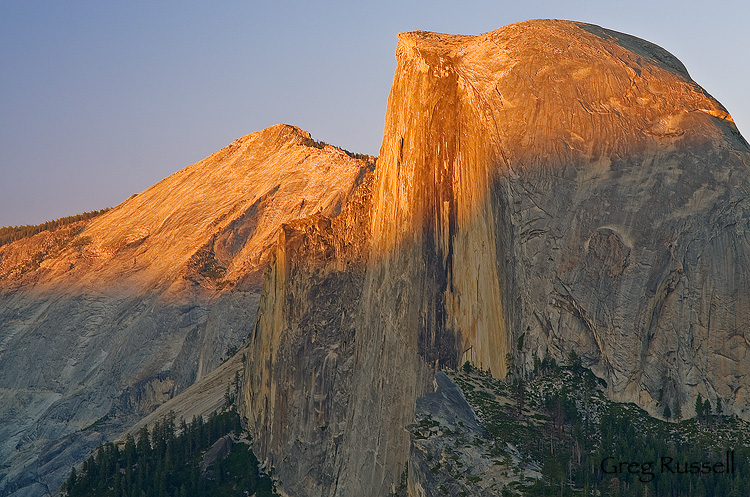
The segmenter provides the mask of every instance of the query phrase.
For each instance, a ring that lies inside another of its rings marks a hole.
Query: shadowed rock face
[[[248,369],[248,418],[254,420],[262,455],[270,458],[291,495],[386,495],[402,471],[409,451],[405,426],[413,420],[416,399],[430,387],[432,371],[469,361],[501,378],[507,373],[509,355],[515,368],[527,369],[547,354],[561,360],[573,349],[608,385],[612,399],[635,402],[656,414],[656,394],[661,388],[668,403],[680,402],[687,416],[698,393],[714,402],[718,398],[733,411],[747,417],[750,362],[745,326],[750,316],[749,148],[724,108],[693,81],[681,63],[668,52],[643,40],[590,25],[566,21],[540,20],[511,25],[480,36],[458,36],[421,32],[399,34],[398,64],[388,104],[383,142],[373,184],[365,274],[346,283],[362,288],[345,290],[358,297],[357,317],[343,325],[340,336],[357,345],[343,360],[352,377],[338,383],[321,380],[331,355],[322,353],[290,382],[274,365],[313,339],[294,310],[315,294],[317,284],[340,271],[318,265],[300,281],[277,260],[253,339],[258,364]],[[346,407],[317,409],[315,424],[336,426],[334,454],[317,451],[314,465],[284,433],[308,426],[300,441],[322,445],[325,438],[313,433],[303,401],[343,395],[320,385],[346,390]],[[351,303],[326,301],[332,316],[337,305],[349,320]],[[304,243],[293,250],[297,261],[306,258]],[[342,339],[327,346],[328,351],[341,348]]]
[[[348,410],[360,349],[358,345],[359,309],[369,248],[369,230],[370,196],[373,174],[371,170],[363,175],[360,183],[339,215],[333,218],[319,214],[286,225],[280,230],[275,260],[266,276],[257,324],[247,348],[242,350],[249,358],[245,370],[244,406],[250,432],[256,434],[254,450],[264,458],[269,466],[278,468],[285,490],[293,495],[331,495],[337,487],[344,439],[351,427]]]
[[[204,160],[182,170],[95,219],[0,247],[0,495],[39,495],[57,489],[68,472],[98,443],[122,430],[215,369],[227,355],[229,348],[240,346],[253,329],[264,272],[275,249],[278,228],[284,223],[318,213],[329,216],[337,215],[370,164],[333,147],[314,142],[307,133],[291,126],[280,125],[243,137]],[[226,385],[220,384],[219,399]]]

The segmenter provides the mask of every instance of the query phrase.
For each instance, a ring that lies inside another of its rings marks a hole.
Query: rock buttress
[[[342,436],[351,428],[347,416],[359,329],[358,311],[369,248],[370,194],[373,174],[371,169],[363,169],[355,188],[338,216],[330,217],[319,214],[284,225],[279,233],[275,259],[266,274],[257,324],[245,353],[246,357],[243,403],[250,431],[255,435],[255,449],[261,459],[274,468],[284,490],[291,495],[332,495],[337,485],[339,460],[345,452],[341,447]]]
[[[504,375],[507,338],[507,317],[503,310],[503,272],[495,260],[504,249],[498,240],[497,225],[503,214],[492,202],[490,187],[496,177],[494,158],[498,143],[478,139],[488,135],[475,115],[481,103],[464,83],[448,48],[471,39],[423,33],[401,35],[397,53],[398,65],[388,103],[385,129],[373,192],[372,247],[361,303],[362,326],[357,339],[357,356],[349,414],[353,428],[345,436],[345,446],[353,449],[342,465],[339,495],[387,495],[405,467],[410,439],[404,427],[414,419],[415,399],[432,386],[432,372],[442,367],[454,367],[467,358],[498,375]]]

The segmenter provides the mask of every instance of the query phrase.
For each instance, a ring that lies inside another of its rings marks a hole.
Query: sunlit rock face
[[[529,366],[534,355],[564,356],[571,349],[581,351],[602,376],[612,381],[612,393],[647,390],[667,375],[683,385],[692,368],[682,358],[714,357],[717,349],[684,348],[707,322],[707,315],[700,318],[707,284],[737,298],[748,294],[738,269],[716,274],[705,265],[742,260],[744,229],[737,230],[734,218],[743,218],[748,150],[725,109],[692,81],[680,62],[662,49],[637,38],[574,22],[533,21],[505,27],[475,38],[418,32],[402,34],[397,52],[399,64],[392,91],[380,164],[374,220],[374,251],[385,253],[384,259],[400,259],[414,244],[445,273],[441,296],[444,319],[433,330],[452,329],[459,361],[468,359],[502,377],[505,373],[505,353],[512,352]],[[664,355],[664,340],[684,345],[669,362]],[[740,361],[745,347],[721,354]],[[725,340],[733,335],[723,314]],[[518,338],[526,331],[522,351],[517,355]],[[730,241],[730,254],[716,245]],[[720,221],[716,216],[724,210],[729,219]],[[697,261],[698,251],[712,257]]]
[[[241,346],[253,329],[264,274],[274,250],[280,225],[315,214],[330,216],[338,214],[371,163],[350,157],[345,151],[313,141],[307,133],[292,126],[280,125],[244,137],[200,162],[186,168],[92,220],[0,247],[0,495],[40,495],[56,489],[70,470],[93,446],[137,420],[215,369],[233,347]]]
[[[320,230],[333,246],[337,228],[320,228],[320,223],[284,233],[286,247],[270,274],[252,344],[257,363],[247,369],[247,415],[257,432],[262,457],[269,458],[291,495],[387,495],[406,465],[409,441],[404,427],[413,419],[416,399],[431,386],[432,371],[469,361],[501,378],[512,368],[526,371],[546,355],[562,360],[574,349],[607,384],[612,399],[636,402],[655,414],[657,393],[689,415],[698,392],[714,404],[718,397],[733,412],[747,415],[750,360],[745,328],[750,314],[748,168],[750,151],[724,108],[694,82],[677,58],[649,42],[591,25],[542,19],[511,25],[478,37],[419,32],[401,33],[396,54],[398,65],[389,99],[383,142],[372,187],[369,230],[360,237],[368,246],[364,273],[343,251],[322,259],[319,242],[293,243]],[[332,279],[357,300],[356,311],[347,299],[325,298],[325,316],[341,315],[339,325],[326,316],[325,344],[320,344],[305,315],[320,283]],[[290,372],[282,364],[296,364],[303,369]]]
[[[437,318],[431,326],[430,311],[420,316],[429,326],[419,330],[419,353],[432,363],[454,365],[466,359],[503,377],[506,353],[514,354],[516,366],[532,367],[534,355],[564,357],[574,349],[609,383],[612,396],[654,409],[653,399],[660,387],[686,406],[699,392],[713,400],[718,396],[742,413],[748,406],[745,390],[748,367],[744,326],[750,313],[746,227],[749,150],[725,109],[692,80],[680,62],[664,50],[643,40],[582,23],[531,20],[473,38],[418,32],[401,34],[397,53],[399,64],[392,90],[376,188],[373,221],[373,260],[382,262],[386,282],[394,260],[401,271],[414,271],[409,281],[432,280],[415,294],[433,293]],[[442,329],[455,339],[454,350],[443,344]]]

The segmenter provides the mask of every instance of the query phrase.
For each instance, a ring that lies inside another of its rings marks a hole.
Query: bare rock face
[[[506,373],[505,354],[511,352],[520,368],[547,354],[561,358],[574,349],[609,383],[612,396],[654,409],[653,398],[661,387],[686,407],[699,392],[713,400],[720,397],[741,414],[747,409],[747,342],[744,338],[750,292],[744,273],[748,264],[747,222],[748,148],[725,109],[692,80],[680,62],[664,50],[643,40],[590,25],[559,21],[529,21],[472,38],[418,32],[402,34],[397,53],[399,63],[390,100],[375,197],[373,254],[433,279],[436,268],[444,273],[436,294],[439,319],[431,329],[438,344],[442,328],[455,338],[454,354],[442,357],[438,346],[436,360],[450,366],[467,359],[501,377]],[[425,269],[407,262],[416,245]]]
[[[335,217],[316,215],[283,226],[279,233],[275,260],[266,276],[257,324],[247,348],[241,350],[249,359],[246,363],[243,402],[250,432],[256,435],[253,449],[271,467],[277,467],[284,491],[292,495],[332,495],[338,485],[343,449],[342,442],[351,427],[348,412],[355,367],[358,361],[357,330],[369,242],[370,192],[374,173],[368,169],[340,214]]]
[[[487,433],[460,389],[445,373],[439,371],[435,375],[434,392],[427,393],[417,400],[416,423],[408,427],[412,437],[406,482],[400,482],[401,487],[406,486],[408,495],[418,497],[441,497],[447,492],[451,495],[469,495],[479,497],[494,497],[502,494],[502,490],[510,481],[507,462],[491,456],[477,441],[486,439]],[[532,469],[524,469],[525,476],[532,478],[539,477]],[[461,479],[453,478],[453,475],[462,475]]]
[[[722,403],[747,418],[750,359],[746,324],[750,315],[749,148],[724,108],[693,81],[677,58],[647,41],[587,24],[543,19],[511,25],[480,36],[458,36],[421,32],[401,33],[397,51],[398,66],[389,100],[383,142],[373,185],[364,275],[358,264],[342,273],[347,256],[338,249],[324,218],[285,234],[266,287],[252,344],[255,363],[247,369],[247,414],[257,434],[260,456],[270,459],[290,495],[386,495],[397,483],[410,449],[406,426],[414,419],[416,399],[431,389],[433,371],[468,361],[498,377],[530,367],[546,355],[562,360],[574,349],[607,384],[612,399],[636,402],[654,414],[658,390],[690,416],[696,395]],[[322,299],[323,318],[309,314],[310,303],[332,278],[358,301],[355,316],[349,299]],[[318,343],[316,323],[326,323],[323,344]],[[340,325],[330,322],[339,313]]]
[[[97,218],[0,247],[0,495],[40,495],[56,489],[72,467],[106,436],[118,433],[219,366],[229,351],[242,344],[253,329],[264,273],[275,250],[278,228],[284,223],[315,214],[334,217],[371,164],[344,151],[312,140],[308,133],[291,126],[278,125],[239,139],[206,159],[176,173]]]
[[[706,358],[726,357],[740,375],[745,346],[720,351],[697,337],[709,335],[708,313],[722,347],[741,329],[728,324],[740,314],[717,303],[731,295],[736,304],[749,296],[741,274],[745,230],[736,226],[745,213],[748,148],[724,108],[691,80],[679,61],[662,49],[637,38],[574,22],[534,21],[505,27],[478,37],[456,37],[422,32],[402,34],[398,50],[399,64],[391,96],[377,192],[374,250],[399,258],[414,243],[432,248],[445,273],[444,328],[453,330],[459,362],[467,359],[503,377],[505,353],[513,352],[521,364],[530,365],[534,355],[565,356],[569,350],[583,351],[589,363],[611,384],[612,394],[631,400],[637,392],[655,392],[665,379],[711,391]],[[729,389],[708,394],[735,401]],[[525,333],[522,349],[517,351],[517,339]],[[680,388],[683,403],[690,389]]]

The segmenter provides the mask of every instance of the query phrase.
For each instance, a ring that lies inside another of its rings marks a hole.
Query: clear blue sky
[[[291,123],[311,132],[314,137],[353,151],[377,155],[380,144],[387,98],[395,66],[396,33],[416,29],[477,35],[510,23],[537,18],[560,18],[589,22],[644,38],[669,50],[685,64],[694,79],[727,107],[743,133],[750,133],[750,28],[750,9],[746,1],[552,1],[472,2],[468,1],[272,2],[34,1],[0,0],[0,226],[28,224],[114,205],[185,166],[198,161],[241,136],[277,123]]]

